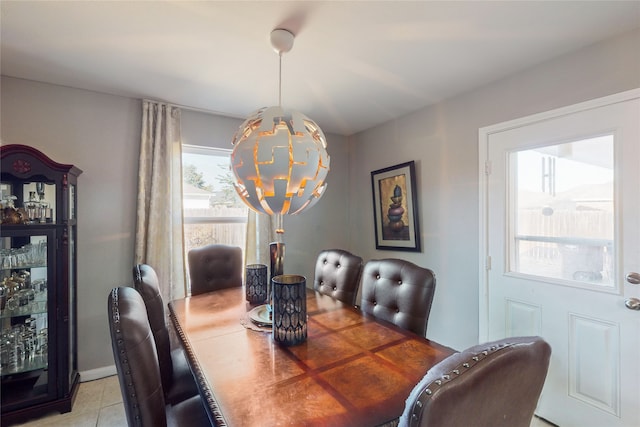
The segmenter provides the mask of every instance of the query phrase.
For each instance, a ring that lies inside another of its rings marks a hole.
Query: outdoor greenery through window
[[[182,145],[184,231],[185,245],[185,257],[190,249],[210,244],[224,244],[244,247],[245,241],[248,208],[240,199],[233,186],[233,175],[230,169],[230,150]]]

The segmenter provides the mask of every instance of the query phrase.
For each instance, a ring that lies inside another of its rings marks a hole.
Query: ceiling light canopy
[[[283,29],[276,29],[271,32],[271,42],[274,49],[279,55],[280,65],[279,92],[279,105],[259,109],[249,116],[234,135],[232,143],[234,147],[231,157],[231,164],[235,179],[235,187],[242,200],[254,211],[271,215],[297,214],[314,205],[323,194],[326,187],[325,179],[330,167],[330,158],[326,150],[326,140],[323,132],[315,122],[298,111],[287,111],[281,107],[281,82],[282,54],[292,49],[294,37],[292,33]]]

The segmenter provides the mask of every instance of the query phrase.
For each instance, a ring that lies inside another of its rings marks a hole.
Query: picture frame
[[[421,251],[415,170],[415,161],[404,163],[377,170],[371,172],[376,250]]]

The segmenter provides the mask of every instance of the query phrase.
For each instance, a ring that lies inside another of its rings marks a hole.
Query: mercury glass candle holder
[[[252,304],[259,304],[267,302],[268,281],[267,276],[267,266],[263,264],[250,264],[245,267],[245,284],[246,300]]]
[[[273,312],[272,335],[275,342],[287,346],[295,345],[306,341],[307,335],[306,281],[306,277],[299,275],[280,275],[272,278],[273,306]]]

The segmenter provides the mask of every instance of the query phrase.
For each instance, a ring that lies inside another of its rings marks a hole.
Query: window
[[[224,244],[244,247],[245,241],[248,209],[238,196],[233,185],[233,175],[230,169],[230,158],[231,150],[217,149],[197,146],[183,145],[182,150],[184,230],[185,248],[185,259],[189,249],[210,244]]]
[[[513,246],[510,268],[513,272],[613,287],[614,254],[614,174],[613,163],[614,153],[613,134],[570,142],[562,143],[511,153],[513,173],[511,196],[515,211],[512,221]]]

